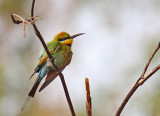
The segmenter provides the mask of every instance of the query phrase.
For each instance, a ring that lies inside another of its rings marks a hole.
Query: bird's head
[[[84,34],[85,33],[81,33],[70,36],[69,34],[65,32],[60,32],[62,33],[59,33],[54,37],[53,41],[58,42],[62,43],[60,44],[71,46],[73,42],[73,38],[74,38],[80,35]]]

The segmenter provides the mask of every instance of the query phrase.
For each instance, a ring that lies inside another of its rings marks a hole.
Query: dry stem
[[[87,116],[92,116],[92,104],[90,94],[89,80],[88,78],[85,78],[86,92],[86,106]]]
[[[53,59],[45,43],[43,38],[36,25],[34,24],[36,23],[32,24],[36,35],[37,35],[43,46],[46,51],[47,55],[48,55],[51,62],[56,71],[59,75],[63,86],[67,101],[70,108],[70,109],[72,116],[75,116],[74,108],[73,107],[69,94],[66,83],[65,82],[64,76],[63,75],[56,65],[53,63]],[[35,0],[32,1],[31,13],[31,17],[35,16],[34,15],[34,8]],[[34,20],[33,18],[32,20]]]

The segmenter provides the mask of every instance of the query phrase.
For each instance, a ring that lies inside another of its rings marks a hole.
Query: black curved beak
[[[86,33],[80,33],[70,36],[71,40],[72,39],[78,36],[85,34]]]

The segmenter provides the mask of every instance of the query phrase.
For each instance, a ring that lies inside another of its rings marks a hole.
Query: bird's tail
[[[30,97],[34,97],[35,94],[38,87],[40,83],[39,78],[39,76],[38,76],[31,90],[28,95]]]

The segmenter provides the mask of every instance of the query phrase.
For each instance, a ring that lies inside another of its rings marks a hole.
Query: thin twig
[[[159,46],[157,46],[152,55],[148,61],[145,68],[144,69],[144,70],[140,78],[143,78],[148,68],[148,67],[154,56],[160,47],[160,41],[158,45]]]
[[[160,69],[160,64],[153,69],[147,74],[145,76],[146,70],[147,72],[148,67],[154,56],[156,54],[160,47],[160,41],[157,47],[156,47],[152,55],[148,61],[146,65],[142,74],[133,87],[129,92],[121,104],[117,111],[115,116],[120,116],[121,113],[127,103],[131,97],[135,92],[138,88],[140,86],[147,80],[156,72]]]
[[[41,34],[35,24],[36,23],[32,24],[36,35],[37,35],[43,46],[46,51],[47,54],[52,64],[56,71],[59,75],[63,86],[67,101],[70,108],[70,109],[72,116],[75,116],[75,114],[71,100],[69,94],[65,81],[63,74],[61,72],[56,65],[52,62],[53,60],[53,59],[47,47]],[[34,15],[34,8],[35,0],[32,1],[31,13],[31,17],[35,16]],[[33,18],[32,20],[34,20]]]
[[[90,93],[89,80],[88,78],[85,78],[86,92],[86,106],[87,116],[92,116],[92,105]]]

